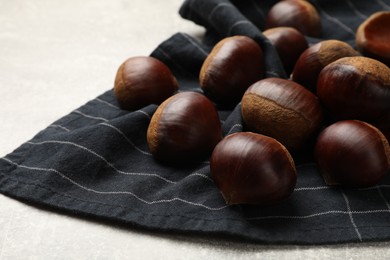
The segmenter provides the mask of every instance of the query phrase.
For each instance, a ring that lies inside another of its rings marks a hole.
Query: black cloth
[[[215,235],[267,244],[315,244],[390,240],[390,179],[386,178],[377,186],[364,189],[335,188],[326,186],[310,156],[304,156],[297,161],[298,177],[297,185],[291,197],[278,205],[265,207],[240,205],[226,206],[210,175],[208,162],[186,167],[179,167],[162,165],[155,161],[147,149],[146,132],[151,117],[156,108],[153,104],[132,113],[120,109],[111,89],[53,123],[34,137],[0,160],[0,191],[7,196],[79,215],[101,218],[126,225],[167,232],[178,232],[190,234]],[[266,13],[276,1],[189,0],[184,2],[179,12],[182,17],[205,27],[207,31],[202,42],[184,33],[177,33],[159,45],[151,54],[168,65],[178,79],[181,91],[199,91],[198,74],[203,61],[214,44],[223,37],[240,34],[249,36],[256,40],[265,51],[267,76],[286,77],[274,48],[261,35]],[[373,12],[390,9],[390,0],[365,1],[335,0],[317,0],[312,2],[320,12],[324,35],[322,39],[308,38],[311,43],[324,39],[339,39],[354,45],[354,33],[358,25]],[[232,110],[219,109],[224,135],[245,130],[238,105]]]

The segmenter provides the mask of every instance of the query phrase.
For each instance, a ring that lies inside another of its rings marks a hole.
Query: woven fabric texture
[[[157,106],[151,105],[133,112],[121,110],[111,89],[53,123],[34,137],[0,160],[0,192],[11,197],[44,205],[73,214],[100,218],[128,225],[165,232],[178,232],[192,234],[215,235],[267,244],[316,244],[390,240],[390,178],[385,179],[377,186],[364,189],[351,189],[326,186],[310,156],[304,156],[297,161],[298,179],[296,188],[289,199],[277,205],[265,207],[241,205],[226,206],[210,175],[208,161],[186,167],[163,165],[154,160],[147,147],[146,132],[151,118]],[[160,44],[151,54],[169,66],[180,83],[180,91],[200,91],[198,76],[201,65],[215,43],[224,37],[235,35],[247,35],[256,40],[265,51],[266,77],[286,77],[275,49],[261,34],[266,13],[276,1],[186,0],[179,11],[182,17],[205,27],[207,31],[202,41],[183,33],[178,33]],[[307,38],[311,44],[324,39],[340,39],[354,46],[354,35],[358,25],[372,13],[382,10],[390,10],[390,0],[357,1],[343,0],[312,0],[320,14],[323,30],[323,38]],[[218,109],[224,136],[245,130],[240,113],[240,103],[231,110]]]

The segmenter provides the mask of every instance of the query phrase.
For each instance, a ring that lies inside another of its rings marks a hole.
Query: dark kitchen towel
[[[363,189],[332,188],[325,185],[310,157],[303,157],[297,161],[298,181],[292,196],[281,204],[267,207],[253,206],[226,206],[210,175],[208,161],[187,167],[168,166],[157,163],[148,151],[146,140],[146,131],[151,117],[156,108],[153,104],[132,113],[120,109],[111,89],[48,126],[33,138],[0,160],[0,192],[14,198],[32,202],[80,215],[101,218],[143,228],[167,232],[197,233],[205,235],[212,234],[270,244],[315,244],[390,240],[390,178],[385,179],[378,186]],[[199,91],[198,74],[203,61],[215,42],[224,37],[240,34],[252,37],[261,45],[266,54],[267,76],[285,76],[275,51],[262,35],[265,15],[275,1],[188,0],[184,2],[180,10],[181,16],[205,27],[207,31],[202,42],[184,33],[178,33],[159,45],[151,55],[165,62],[172,70],[179,80],[181,91]],[[309,38],[311,43],[324,39],[339,39],[354,45],[354,33],[358,25],[372,13],[381,10],[390,10],[390,0],[355,1],[347,0],[312,0],[320,14],[324,33],[321,39]],[[224,135],[245,130],[238,105],[232,110],[219,110]]]

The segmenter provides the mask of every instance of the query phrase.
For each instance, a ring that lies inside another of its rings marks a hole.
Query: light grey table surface
[[[185,32],[198,38],[204,33],[204,29],[182,18],[177,14],[182,0],[69,0],[65,1],[57,0],[0,0],[0,157],[7,154],[57,119],[63,116],[112,87],[117,68],[126,58],[137,55],[149,55],[159,43],[177,32]],[[389,243],[351,244],[324,246],[290,246],[258,245],[220,240],[204,237],[178,236],[169,234],[141,231],[62,214],[28,205],[0,194],[0,259],[386,259],[390,258]]]

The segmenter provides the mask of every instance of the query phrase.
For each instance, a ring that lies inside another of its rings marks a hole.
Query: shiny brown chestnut
[[[360,25],[356,33],[356,45],[359,52],[363,55],[380,61],[390,67],[390,11],[381,11],[373,14]]]
[[[318,138],[315,148],[315,157],[321,173],[325,181],[329,185],[340,185],[356,187],[367,187],[375,185],[379,182],[389,173],[390,167],[390,150],[389,143],[381,132],[373,126],[365,122],[356,120],[339,121],[329,126],[322,131]]]
[[[263,52],[260,46],[252,39],[246,36],[232,36],[224,39],[217,43],[203,63],[199,76],[200,84],[204,92],[207,96],[218,104],[225,106],[233,106],[237,104],[245,91],[250,85],[263,77],[264,73],[264,67]]]
[[[294,28],[290,27],[276,27],[264,31],[262,35],[266,36],[275,47],[283,64],[285,70],[288,76],[291,74],[296,62],[302,53],[309,47],[306,39],[303,34]]]
[[[136,110],[151,104],[159,104],[178,91],[178,83],[168,67],[162,62],[155,58],[147,56],[135,56],[124,61],[118,69],[115,80],[114,93],[121,108],[127,110]]]
[[[292,80],[300,84],[314,93],[316,93],[316,88],[318,76],[321,71],[325,66],[334,61],[343,57],[357,56],[358,54],[351,46],[344,42],[337,40],[325,40],[311,46],[303,52],[297,61],[293,70],[292,76]]]
[[[216,109],[213,103],[206,97],[202,94],[194,92],[181,92],[169,98],[158,107],[151,119],[147,132],[147,141],[151,154],[158,160],[165,163],[174,164],[181,164],[191,162],[196,162],[204,159],[210,155],[216,144],[220,141],[222,137],[220,120]]]
[[[211,156],[210,165],[211,175],[220,191],[227,204],[255,204],[268,205],[277,203],[289,197],[292,193],[296,184],[297,175],[294,161],[285,147],[273,138],[258,134],[249,132],[240,132],[225,137],[215,148]]]
[[[321,125],[323,117],[322,113],[322,109],[318,99],[315,95],[297,83],[290,80],[275,78],[267,78],[257,82],[249,87],[242,98],[241,109],[243,120],[248,130],[254,132],[266,135],[274,138],[283,144],[290,152],[300,150]]]
[[[294,27],[303,34],[313,37],[319,37],[322,32],[320,17],[316,9],[310,2],[301,0],[284,0],[276,3],[269,11],[267,15],[265,25],[266,29],[283,26]]]
[[[359,57],[348,57],[342,58],[326,66],[321,72],[318,79],[317,92],[319,98],[330,118],[334,120],[353,119],[357,119],[371,123],[379,122],[385,118],[389,118],[390,110],[390,68],[378,61],[367,57],[357,56]]]

